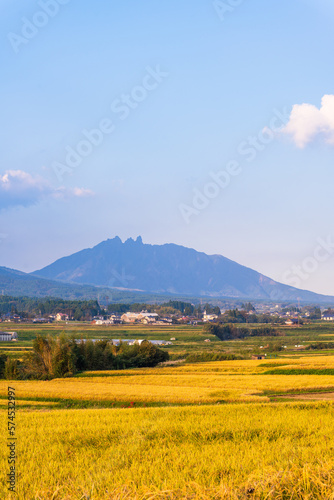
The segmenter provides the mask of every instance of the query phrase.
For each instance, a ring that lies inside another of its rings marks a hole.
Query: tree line
[[[262,336],[275,337],[281,335],[279,331],[274,328],[270,326],[266,326],[252,329],[245,327],[237,327],[233,324],[225,324],[209,323],[204,326],[204,332],[217,336],[221,340],[231,340],[240,339],[248,337]]]
[[[246,308],[242,310],[236,309],[232,309],[228,310],[223,314],[219,318],[219,322],[224,323],[263,323],[267,324],[278,323],[284,323],[284,319],[278,316],[271,316],[270,314],[266,314],[252,313],[254,309],[250,309],[251,303],[243,305]]]
[[[316,342],[318,343],[313,343],[307,346],[306,349],[309,350],[330,350],[334,349],[334,342]]]
[[[173,300],[160,304],[132,303],[133,304],[121,303],[112,303],[108,305],[107,309],[109,313],[115,313],[122,314],[128,312],[139,312],[143,310],[150,312],[155,312],[161,315],[166,314],[182,314],[187,316],[192,315],[199,316],[206,310],[208,314],[214,313],[215,314],[220,314],[220,308],[217,306],[211,306],[210,304],[200,305],[196,306],[188,302]]]
[[[38,316],[51,315],[57,313],[63,313],[76,320],[88,320],[101,312],[101,308],[96,300],[80,301],[82,300],[67,300],[49,297],[41,299],[28,297],[22,297],[0,296],[0,314],[17,314],[24,318],[28,318],[38,315]]]
[[[114,345],[106,339],[97,342],[80,340],[62,334],[56,338],[49,336],[37,336],[33,343],[33,350],[25,356],[22,361],[4,355],[0,355],[0,377],[10,380],[21,379],[28,379],[49,380],[54,378],[71,377],[80,372],[88,370],[119,370],[138,367],[153,367],[160,363],[169,359],[168,352],[162,350],[150,342],[145,340],[140,344],[129,345],[122,342],[118,345]]]
[[[160,304],[134,303],[111,303],[104,307],[100,306],[97,300],[67,300],[59,298],[48,297],[44,298],[22,297],[0,296],[0,315],[10,314],[12,315],[16,314],[28,319],[37,316],[46,316],[58,313],[68,314],[71,319],[78,320],[89,320],[94,316],[114,313],[121,314],[128,312],[140,312],[143,310],[150,312],[157,312],[159,315],[170,314],[180,315],[178,314],[200,316],[206,310],[208,314],[214,313],[218,315],[220,311],[219,307],[208,304],[196,306],[188,302],[173,300]]]

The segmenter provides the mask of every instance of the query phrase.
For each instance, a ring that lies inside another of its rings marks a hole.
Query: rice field
[[[164,367],[104,372],[88,372],[82,376],[74,378],[56,379],[49,381],[15,381],[17,397],[22,398],[62,399],[79,401],[106,402],[125,402],[179,404],[204,404],[236,402],[269,402],[272,395],[301,392],[334,391],[334,356],[323,356],[315,358],[288,359],[270,362],[256,361],[228,361],[192,364],[182,366]],[[0,397],[6,397],[8,382],[3,380],[0,383]]]
[[[189,499],[242,499],[247,498],[266,499],[332,499],[334,488],[334,407],[330,404],[247,404],[218,406],[103,410],[56,410],[45,412],[21,412],[17,417],[18,468],[19,472],[16,497],[8,495],[3,474],[0,483],[1,498],[70,500],[81,499],[118,500]],[[1,447],[1,471],[6,469],[6,449]],[[5,427],[5,414],[1,414],[1,427]]]
[[[13,355],[18,347],[30,350],[36,334],[56,336],[63,332],[69,335],[74,335],[79,338],[102,339],[122,338],[127,339],[146,339],[150,340],[157,339],[165,340],[176,339],[168,349],[171,354],[178,355],[195,352],[224,352],[228,351],[248,356],[255,351],[259,352],[260,346],[273,342],[280,342],[287,346],[287,353],[290,357],[295,344],[307,345],[314,342],[329,342],[334,334],[334,324],[329,322],[317,322],[303,325],[299,328],[282,325],[276,326],[282,336],[276,338],[260,337],[247,338],[242,340],[221,342],[215,337],[204,332],[202,326],[185,325],[159,326],[130,325],[100,326],[77,322],[57,323],[38,325],[21,323],[17,324],[7,323],[6,329],[18,331],[19,341],[15,346],[9,343],[2,343],[0,347],[1,353],[11,350]],[[209,339],[211,343],[206,343],[204,339]],[[279,357],[285,353],[278,353]]]
[[[75,377],[48,381],[0,381],[0,416],[3,444],[0,448],[0,498],[11,500],[217,500],[261,499],[286,500],[334,500],[334,356],[318,352],[291,352],[282,352],[276,359],[223,361],[116,371],[86,372]],[[6,441],[7,433],[7,392],[9,384],[15,388],[17,400],[16,428],[17,444],[17,485],[15,496],[8,491],[5,477],[8,470]],[[176,349],[196,346],[194,330],[189,331],[179,328],[180,342]],[[328,326],[320,335],[330,335]],[[161,338],[157,333],[152,332],[152,338]],[[130,330],[129,338],[136,338]],[[24,342],[28,350],[30,340]],[[26,335],[33,333],[27,328]]]

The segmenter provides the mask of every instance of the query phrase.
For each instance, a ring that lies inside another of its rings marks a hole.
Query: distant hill
[[[81,284],[146,292],[147,293],[219,298],[246,298],[257,300],[290,301],[317,302],[333,302],[334,298],[295,288],[281,284],[253,270],[220,255],[210,255],[188,248],[174,244],[154,245],[144,244],[139,236],[135,241],[131,238],[123,243],[119,237],[107,240],[92,248],[83,250],[67,257],[62,258],[32,275],[73,284]]]
[[[145,293],[128,290],[122,290],[86,285],[81,285],[65,283],[42,278],[16,270],[4,267],[0,267],[0,294],[13,297],[30,297],[39,298],[50,297],[61,298],[65,300],[91,300],[98,299],[102,304],[111,303],[133,303],[137,302],[142,303],[160,303],[169,301],[172,297],[178,300],[184,300],[186,297]]]
[[[4,267],[0,267],[0,292],[6,295],[15,296],[44,297],[49,296],[58,297],[66,299],[93,299],[97,297],[97,292],[95,287],[90,287],[67,284],[36,277],[22,272]]]

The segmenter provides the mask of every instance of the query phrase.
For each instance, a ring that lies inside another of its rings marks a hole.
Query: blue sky
[[[261,0],[230,0],[214,2],[210,0],[94,2],[71,0],[3,0],[0,6],[0,51],[2,74],[0,205],[0,265],[28,271],[43,267],[56,259],[118,235],[123,239],[141,234],[145,243],[177,243],[208,253],[217,253],[257,270],[277,280],[322,293],[334,294],[334,253],[332,242],[334,120],[333,94],[334,68],[329,55],[334,43],[334,8],[329,0],[304,0],[273,2]]]

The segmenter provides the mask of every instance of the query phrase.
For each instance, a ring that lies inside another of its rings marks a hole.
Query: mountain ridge
[[[14,297],[21,297],[44,298],[48,297],[59,298],[66,300],[98,300],[104,304],[112,302],[117,303],[121,302],[124,303],[145,302],[149,303],[166,302],[171,299],[184,301],[185,297],[179,296],[174,296],[147,294],[139,291],[123,290],[119,288],[110,288],[96,287],[88,285],[78,285],[42,278],[17,270],[0,266],[0,293],[7,296]]]
[[[194,249],[171,243],[156,245],[143,243],[141,236],[136,239],[129,238],[124,242],[117,236],[101,242],[93,247],[85,249],[57,260],[53,263],[33,273],[33,276],[75,284],[140,291],[150,293],[219,298],[247,298],[259,300],[281,300],[322,301],[334,300],[332,297],[282,284],[254,270],[218,254],[208,255]]]

